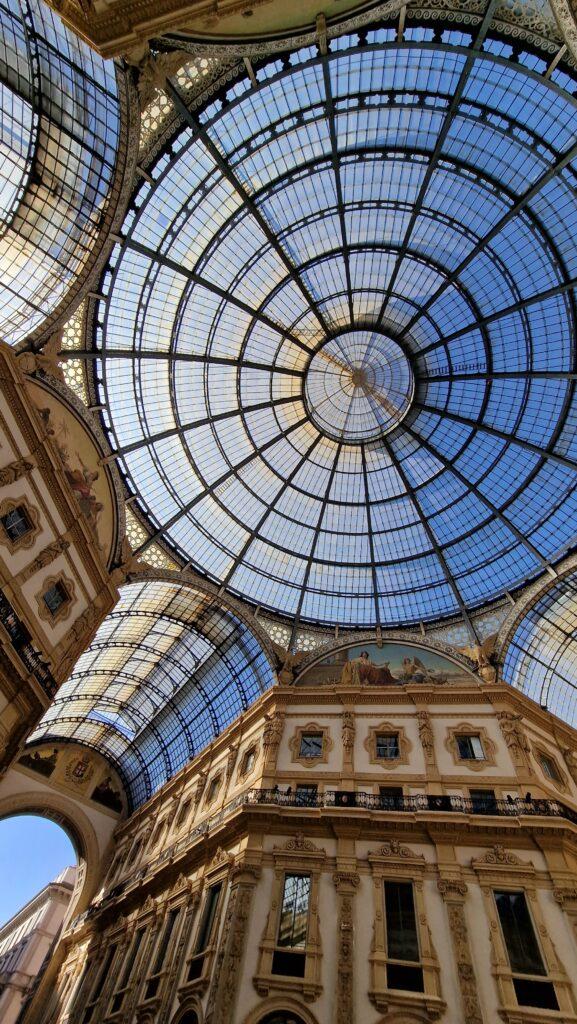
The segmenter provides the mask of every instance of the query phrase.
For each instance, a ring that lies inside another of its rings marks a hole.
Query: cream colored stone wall
[[[63,944],[64,960],[55,992],[78,979],[76,994],[61,1013],[54,1002],[48,1017],[36,1005],[25,1024],[81,1024],[98,965],[113,941],[120,944],[105,993],[91,1008],[91,1024],[135,1019],[141,1024],[178,1024],[184,1010],[197,1012],[199,1024],[258,1024],[267,1011],[284,1008],[306,1024],[376,1024],[438,1020],[447,1024],[494,1024],[498,1020],[542,1023],[537,1011],[517,1008],[491,893],[496,886],[525,890],[548,973],[561,1005],[555,1021],[577,1021],[577,811],[574,784],[563,750],[577,749],[577,734],[507,686],[481,683],[473,675],[456,685],[365,688],[279,686],[274,688],[116,831],[116,864],[99,892],[90,915],[73,922]],[[413,881],[426,994],[386,990],[382,890],[383,878]],[[285,870],[306,872],[313,880],[304,979],[281,976],[271,968]],[[389,769],[371,757],[366,740],[382,724],[405,732],[405,760]],[[483,737],[488,761],[473,766],[455,756],[447,737],[464,723]],[[135,965],[119,1018],[111,1008],[135,930],[146,928],[146,948]],[[152,966],[169,909],[180,910],[156,996],[146,999]],[[205,954],[195,953],[207,890],[218,881],[223,885],[217,916]],[[330,742],[322,757],[304,763],[293,737],[313,722]],[[379,785],[401,785],[405,796],[418,795],[420,803],[386,811],[378,802]],[[564,778],[561,788],[545,778],[533,754],[535,743],[555,757]],[[468,800],[470,789],[493,789],[499,803],[490,815],[478,813]],[[309,808],[294,798],[299,783],[318,785],[318,802]],[[334,806],[334,791],[356,792],[364,806]],[[251,774],[240,776],[243,754],[254,747],[258,754]],[[222,782],[212,801],[206,799],[211,780],[220,774]],[[466,802],[435,803],[435,798],[452,795]],[[201,963],[200,974],[189,980],[191,962]],[[355,729],[343,744],[343,720]],[[526,791],[544,804],[524,805]],[[431,749],[423,723],[432,729],[434,743]],[[496,974],[495,956],[503,961]]]

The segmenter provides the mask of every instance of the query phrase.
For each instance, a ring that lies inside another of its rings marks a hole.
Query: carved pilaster
[[[437,882],[438,889],[446,905],[449,924],[454,949],[464,1014],[467,1024],[485,1024],[479,1001],[464,907],[464,902],[467,892],[467,885],[459,879],[443,878]]]
[[[530,746],[522,726],[522,715],[500,710],[497,715],[501,732],[509,750],[511,758],[515,766],[516,773],[520,780],[525,781],[527,776],[533,774],[530,756]]]
[[[343,769],[345,772],[352,771],[354,766],[353,762],[355,735],[355,722],[353,712],[345,710],[342,715],[342,721],[341,732],[343,755]]]
[[[353,872],[337,872],[332,876],[338,895],[337,967],[337,984],[334,1019],[335,1024],[354,1024],[354,897],[360,881],[359,875]]]
[[[206,1018],[207,1024],[233,1024],[235,1006],[242,965],[242,958],[247,942],[248,925],[254,889],[259,875],[259,869],[253,866],[240,865],[230,871],[232,882],[220,946],[213,972],[213,977],[208,999]]]

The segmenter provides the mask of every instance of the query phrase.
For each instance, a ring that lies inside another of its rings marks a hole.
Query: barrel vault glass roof
[[[577,573],[573,572],[555,584],[533,604],[520,621],[507,648],[503,671],[504,680],[514,686],[573,726],[577,726]]]
[[[13,344],[25,338],[54,310],[88,257],[97,234],[113,178],[119,135],[119,108],[114,65],[95,54],[60,22],[41,0],[0,0],[0,338]]]
[[[274,682],[271,666],[254,636],[240,620],[214,599],[172,582],[146,582],[125,585],[115,610],[104,620],[88,650],[80,657],[69,680],[61,688],[30,739],[32,743],[39,740],[71,740],[93,747],[112,761],[122,777],[132,806],[138,806],[196,755]]]
[[[152,529],[149,542],[162,538],[187,563],[237,595],[297,620],[354,626],[396,626],[466,612],[538,575],[575,544],[577,517],[575,294],[577,271],[577,85],[560,63],[547,77],[547,60],[512,48],[487,32],[490,15],[473,31],[409,27],[400,43],[394,29],[380,28],[332,41],[328,55],[309,48],[257,69],[258,86],[242,79],[200,112],[191,112],[168,83],[184,122],[135,195],[105,276],[93,344],[103,417],[127,479]]]

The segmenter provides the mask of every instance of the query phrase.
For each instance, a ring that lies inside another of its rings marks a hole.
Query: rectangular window
[[[460,758],[466,760],[481,760],[485,759],[484,749],[479,735],[468,735],[463,734],[455,736]]]
[[[560,782],[561,780],[557,766],[554,759],[544,754],[539,754],[539,761],[544,775],[555,782]]]
[[[403,791],[402,787],[388,786],[379,786],[379,794],[382,808],[391,809],[397,806],[401,806],[403,798]]]
[[[206,896],[201,920],[194,948],[194,953],[189,964],[187,980],[192,981],[196,980],[202,976],[205,957],[205,952],[210,942],[215,922],[222,887],[222,883],[217,883],[209,888]]]
[[[376,757],[384,759],[395,759],[400,756],[399,737],[399,733],[392,733],[388,734],[376,734]]]
[[[111,967],[117,950],[117,945],[115,944],[109,948],[105,959],[94,983],[91,989],[91,997],[82,1017],[82,1024],[88,1024],[92,1019],[94,1012],[97,1003],[110,972]]]
[[[146,930],[143,928],[138,930],[135,936],[122,972],[120,978],[120,983],[112,1001],[111,1012],[116,1012],[121,1009],[126,994],[126,990],[129,984],[133,968]]]
[[[285,878],[278,934],[277,945],[284,948],[305,949],[306,943],[309,905],[311,886],[311,878],[307,875],[299,875],[287,874]]]
[[[245,753],[242,764],[241,774],[246,775],[253,771],[254,765],[255,765],[256,753],[254,749],[250,749]]]
[[[512,973],[522,977],[513,977],[513,983],[518,1003],[522,1005],[555,1010],[559,1009],[554,987],[551,982],[538,979],[547,973],[543,962],[524,892],[515,892],[494,891],[494,896]],[[538,978],[527,979],[526,975],[534,975]]]
[[[43,600],[51,615],[54,617],[62,606],[69,601],[69,596],[67,590],[61,582],[57,580],[43,595]]]
[[[512,971],[524,974],[542,975],[546,973],[528,909],[524,892],[503,892],[496,891],[494,894],[500,921]]]
[[[469,793],[472,806],[473,813],[492,813],[496,812],[497,806],[496,796],[494,790],[486,789],[470,789]]]
[[[183,824],[186,818],[188,817],[191,804],[191,799],[186,799],[182,805],[178,813],[178,816],[176,822],[177,827]]]
[[[413,991],[423,991],[423,973],[419,963],[420,959],[418,935],[412,883],[384,881],[387,955],[388,961],[400,961],[400,963],[387,963],[387,984],[389,988]]]
[[[215,798],[217,794],[220,784],[221,777],[219,775],[212,779],[209,785],[207,796],[207,803],[211,803]]]
[[[222,885],[219,883],[209,888],[206,898],[201,924],[196,942],[195,952],[199,953],[204,951],[209,943],[215,918]]]
[[[295,802],[300,805],[307,806],[316,806],[318,789],[317,785],[313,784],[300,784],[296,786],[295,797]]]
[[[10,541],[14,542],[29,533],[32,528],[32,524],[24,506],[19,505],[1,517],[0,520],[5,531]]]
[[[321,757],[323,753],[323,733],[301,733],[299,756],[307,758]]]
[[[173,931],[180,912],[178,908],[169,912],[156,953],[152,973],[145,990],[145,999],[153,998],[157,993],[160,982],[160,974],[162,970],[167,953]]]

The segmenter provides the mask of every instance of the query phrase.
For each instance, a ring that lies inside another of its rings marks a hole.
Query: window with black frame
[[[14,544],[30,533],[33,527],[32,521],[24,505],[18,505],[0,517],[0,521],[7,537],[12,544]]]
[[[287,874],[284,880],[282,900],[278,928],[276,948],[273,954],[272,973],[295,977],[304,977],[306,962],[306,947],[311,889],[311,875]]]
[[[399,758],[400,754],[399,733],[377,733],[375,738],[376,752],[376,757],[380,759],[391,760]]]
[[[465,760],[485,760],[485,754],[480,735],[476,734],[457,734],[455,738],[460,759]]]
[[[153,968],[146,985],[145,994],[144,998],[149,999],[153,998],[157,995],[161,980],[162,974],[170,943],[178,918],[180,911],[179,907],[170,911],[166,919],[153,963]]]
[[[140,950],[145,933],[145,928],[141,928],[136,933],[131,945],[122,971],[119,978],[119,984],[113,996],[111,1004],[111,1013],[119,1012],[123,1005],[131,979],[133,970]]]
[[[202,976],[206,952],[213,934],[223,883],[219,882],[209,887],[206,894],[200,923],[194,946],[194,953],[190,960],[187,975],[187,981],[194,981]]]
[[[513,977],[513,985],[519,1005],[558,1011],[559,1007],[553,983],[544,979],[547,973],[527,903],[525,893],[521,891],[493,891],[503,936]]]
[[[420,953],[418,932],[414,901],[413,883],[409,882],[384,881],[387,964],[387,988],[419,992],[424,991],[423,972],[420,963]]]

